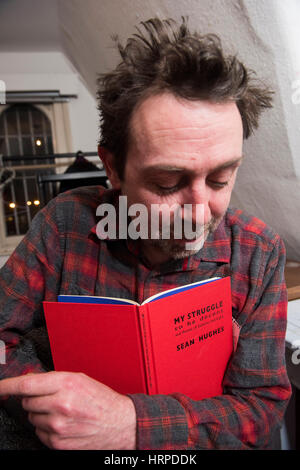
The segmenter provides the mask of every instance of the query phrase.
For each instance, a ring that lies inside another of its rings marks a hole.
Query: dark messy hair
[[[259,117],[264,108],[271,108],[272,92],[257,80],[253,71],[249,70],[234,56],[224,54],[219,37],[215,34],[201,35],[189,31],[186,18],[182,18],[180,26],[173,19],[163,20],[153,18],[141,24],[145,31],[137,28],[137,33],[128,39],[125,47],[115,38],[122,60],[113,71],[99,76],[97,93],[101,135],[99,144],[105,147],[114,155],[116,168],[121,179],[123,175],[130,136],[130,123],[134,109],[147,97],[161,93],[170,92],[175,96],[189,100],[208,100],[212,102],[220,102],[231,101],[235,102],[240,112],[243,124],[244,138],[247,139],[258,126]]]

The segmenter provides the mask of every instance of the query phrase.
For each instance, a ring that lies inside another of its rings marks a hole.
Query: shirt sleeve
[[[32,332],[36,331],[44,326],[44,319],[42,305],[42,300],[56,300],[56,295],[59,283],[61,266],[60,238],[55,217],[55,204],[49,203],[47,207],[40,211],[34,219],[28,232],[9,259],[0,272],[0,339],[6,346],[5,364],[0,364],[0,378],[11,377],[31,372],[39,372],[44,371],[45,367],[38,358],[38,354],[32,341],[28,338],[32,337]]]
[[[267,263],[261,263],[260,274],[256,280],[255,293],[248,305],[247,319],[242,326],[236,351],[232,357],[223,381],[223,395],[195,402],[183,394],[145,396],[141,394],[130,396],[135,405],[137,416],[137,449],[268,449],[274,434],[280,427],[291,392],[290,384],[286,373],[285,356],[285,336],[287,312],[287,293],[284,279],[285,251],[283,243],[278,236]]]

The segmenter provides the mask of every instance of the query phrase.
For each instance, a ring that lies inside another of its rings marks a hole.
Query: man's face
[[[203,101],[192,101],[180,100],[169,93],[147,98],[135,111],[131,121],[131,138],[125,166],[124,178],[121,182],[116,176],[114,186],[120,188],[122,193],[128,197],[128,206],[134,203],[143,203],[150,213],[152,204],[181,205],[192,204],[194,209],[198,203],[203,207],[203,223],[204,233],[199,233],[195,236],[206,239],[208,234],[218,226],[228,207],[242,153],[243,131],[241,116],[235,103],[230,102],[219,104]],[[180,258],[191,254],[186,252],[186,240],[177,240],[173,238],[169,240],[141,240],[144,256],[154,263],[159,263],[171,258]],[[193,209],[192,219],[196,218],[196,213]]]

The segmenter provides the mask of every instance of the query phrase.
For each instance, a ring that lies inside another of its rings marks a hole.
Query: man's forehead
[[[215,103],[207,101],[190,101],[178,98],[168,93],[160,95],[150,96],[139,104],[133,113],[130,123],[130,142],[136,146],[152,144],[169,138],[175,141],[180,145],[182,141],[189,140],[191,146],[196,146],[215,138],[215,135],[220,135],[220,132],[229,135],[233,135],[237,133],[242,135],[242,121],[238,108],[234,102]]]
[[[139,107],[131,122],[130,137],[127,159],[127,165],[137,167],[147,175],[159,172],[177,172],[181,171],[192,172],[211,172],[215,170],[238,164],[241,160],[243,136],[242,122],[238,109],[234,103],[228,103],[219,104],[207,102],[188,102],[169,95],[160,95],[147,98]]]
[[[193,129],[194,117],[198,119],[203,119],[203,123],[211,118],[215,119],[218,115],[235,112],[238,115],[240,115],[236,102],[228,100],[221,102],[216,102],[205,100],[190,100],[178,97],[170,93],[166,92],[149,96],[140,102],[133,111],[132,118],[132,122],[134,126],[144,127],[151,122],[157,123],[161,127],[167,129],[169,123],[176,127],[176,122],[180,128],[184,123],[187,128]],[[161,119],[168,118],[167,121]]]

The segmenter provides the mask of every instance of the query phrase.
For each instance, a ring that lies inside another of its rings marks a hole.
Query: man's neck
[[[140,245],[142,257],[146,262],[147,265],[152,268],[158,267],[171,259],[170,255],[165,253],[161,250],[160,250],[156,247],[148,243],[144,243],[141,239]]]

